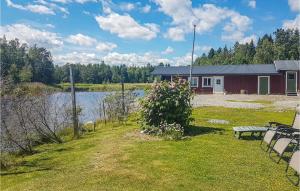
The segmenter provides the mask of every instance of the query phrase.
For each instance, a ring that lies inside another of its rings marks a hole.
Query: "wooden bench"
[[[251,126],[240,126],[236,127],[233,127],[234,135],[236,137],[239,139],[241,137],[242,133],[250,132],[252,137],[254,134],[255,133],[259,133],[259,136],[262,136],[262,133],[266,132],[268,129],[267,127],[263,127]]]

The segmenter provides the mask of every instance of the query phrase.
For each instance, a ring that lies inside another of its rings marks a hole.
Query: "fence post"
[[[79,138],[79,134],[78,123],[76,107],[76,99],[74,83],[73,74],[71,64],[70,66],[70,77],[71,89],[72,105],[72,111],[73,115],[72,116],[74,132],[74,137],[75,139]]]
[[[106,116],[105,109],[105,105],[104,101],[102,101],[102,105],[103,113],[104,122],[106,125]]]
[[[124,88],[124,84],[123,79],[121,84],[122,88],[122,104],[123,118],[125,118],[125,101]]]

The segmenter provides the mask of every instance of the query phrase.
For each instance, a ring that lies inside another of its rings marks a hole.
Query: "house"
[[[300,77],[299,79],[300,71],[300,60],[279,60],[271,64],[259,64],[225,65],[195,66],[193,66],[191,84],[192,89],[197,93],[222,93],[237,94],[241,93],[254,94],[259,94],[263,95],[268,94],[276,94],[297,95],[299,92]],[[152,74],[161,77],[161,80],[167,80],[171,81],[179,78],[189,80],[190,72],[190,66],[184,66],[168,67],[160,66],[155,68]]]

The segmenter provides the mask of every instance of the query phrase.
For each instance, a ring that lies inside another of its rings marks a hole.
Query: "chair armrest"
[[[274,126],[272,125],[279,126],[289,126],[278,122],[269,122],[269,126]]]

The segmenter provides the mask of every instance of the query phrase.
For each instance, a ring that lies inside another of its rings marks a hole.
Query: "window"
[[[202,77],[202,87],[212,87],[212,78],[210,77]]]
[[[219,79],[217,79],[216,82],[217,85],[220,85],[221,84],[221,80]]]
[[[295,78],[295,74],[288,74],[288,79],[290,80],[294,80]]]
[[[198,87],[198,77],[192,77],[191,83],[191,87]],[[190,77],[188,78],[189,80],[190,82]]]

